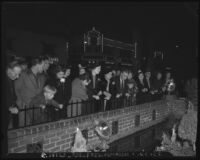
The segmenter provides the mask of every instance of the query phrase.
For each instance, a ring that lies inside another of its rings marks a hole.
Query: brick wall
[[[43,145],[43,152],[62,152],[69,151],[72,145],[74,139],[74,135],[77,127],[78,127],[82,130],[92,125],[93,119],[105,120],[112,129],[112,122],[118,121],[118,133],[111,136],[109,143],[113,141],[124,137],[137,131],[144,129],[164,120],[167,116],[172,110],[181,110],[185,104],[183,100],[176,100],[171,102],[162,100],[164,101],[158,101],[151,103],[128,107],[111,111],[103,112],[86,116],[58,121],[25,128],[8,131],[8,143],[9,153],[27,153],[27,144],[29,144],[41,142]],[[93,131],[88,131],[88,142],[94,141],[98,139],[96,135]],[[135,121],[138,114],[140,118],[140,124],[137,126],[135,126]],[[155,120],[152,119],[153,115],[153,109],[156,116]]]

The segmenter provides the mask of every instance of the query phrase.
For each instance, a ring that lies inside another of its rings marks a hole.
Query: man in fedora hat
[[[87,86],[88,92],[89,100],[96,102],[94,103],[90,103],[93,104],[91,108],[91,112],[96,112],[100,110],[100,104],[99,99],[100,101],[100,97],[102,94],[102,92],[99,86],[100,82],[99,73],[100,75],[101,69],[101,64],[99,63],[94,63],[89,66],[89,67],[90,70],[89,75],[91,81],[89,85]]]
[[[113,105],[113,102],[112,104],[114,97],[115,99],[115,87],[116,87],[114,82],[112,78],[113,74],[112,76],[112,69],[107,67],[107,69],[106,67],[103,71],[103,76],[102,80],[100,84],[102,85],[100,85],[102,92],[102,97],[104,101],[104,110],[111,109],[112,109]]]
[[[145,76],[144,81],[145,85],[148,90],[146,97],[146,102],[150,102],[152,100],[152,96],[153,92],[150,91],[152,91],[153,83],[152,79],[151,72],[150,68],[147,68],[145,72]]]

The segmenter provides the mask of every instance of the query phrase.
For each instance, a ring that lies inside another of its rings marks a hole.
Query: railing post
[[[27,110],[26,109],[26,104],[25,107],[25,119],[24,123],[25,121],[24,126],[26,126],[26,114]]]
[[[85,108],[84,115],[86,115],[88,111],[88,100],[86,100],[85,105],[86,103]]]
[[[32,110],[33,110],[32,114],[33,118],[33,125],[35,121],[34,116],[35,109],[35,105],[34,104]],[[32,106],[31,105],[31,107],[32,107]]]
[[[71,109],[70,110],[71,114],[70,117],[72,117],[72,107],[73,109],[72,105],[76,103],[72,101],[71,105]]]
[[[77,99],[76,106],[76,113],[75,118],[78,114],[78,103],[79,103]]]

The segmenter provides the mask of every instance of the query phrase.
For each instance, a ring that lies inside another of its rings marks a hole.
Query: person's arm
[[[16,80],[14,82],[14,86],[15,92],[17,99],[17,104],[19,107],[22,106],[22,102],[23,98],[21,94],[22,94],[21,91],[24,86],[24,79],[25,77],[24,73],[21,73],[20,77]]]
[[[56,101],[52,99],[53,100],[49,100],[48,103],[49,104],[57,108],[60,108],[60,104]]]

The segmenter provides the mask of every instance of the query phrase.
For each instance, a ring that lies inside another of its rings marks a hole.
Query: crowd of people
[[[162,99],[163,95],[169,94],[169,84],[174,81],[170,69],[166,69],[164,73],[160,70],[154,71],[147,67],[143,72],[140,68],[135,74],[132,69],[124,67],[110,66],[98,62],[92,63],[83,63],[77,64],[78,74],[75,78],[71,76],[71,72],[73,73],[72,67],[69,65],[65,65],[56,63],[48,56],[40,56],[38,57],[34,57],[28,62],[24,57],[12,57],[7,64],[6,75],[7,73],[7,90],[6,94],[8,113],[9,111],[8,128],[22,127],[26,125],[31,125],[35,123],[39,123],[48,121],[52,121],[58,118],[72,117],[90,113],[114,109],[120,106],[120,107],[134,105]]]

